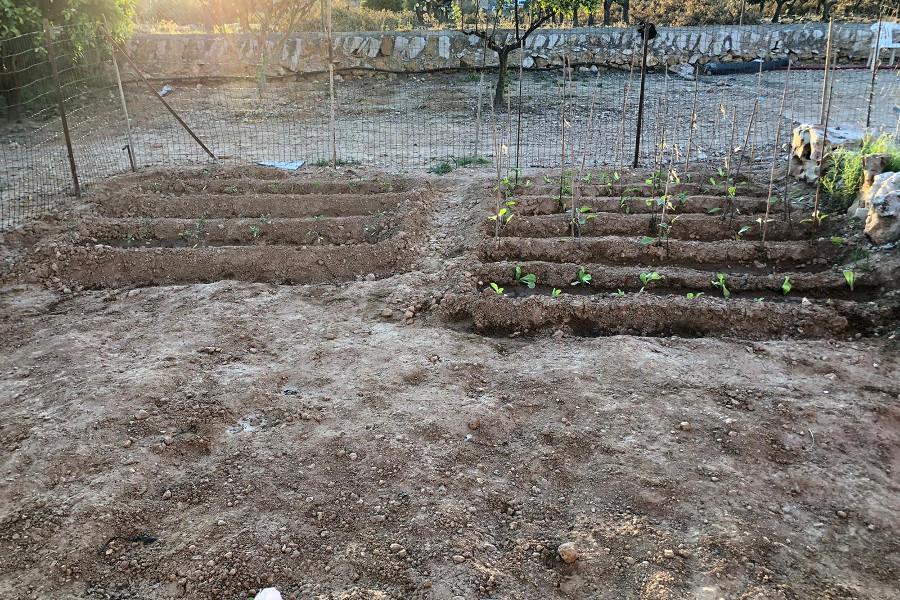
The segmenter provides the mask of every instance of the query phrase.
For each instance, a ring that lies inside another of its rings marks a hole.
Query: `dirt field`
[[[496,199],[486,174],[463,172],[417,179],[353,168],[336,175],[315,168],[290,176],[261,169],[151,173],[115,180],[78,205],[0,238],[0,469],[0,595],[9,599],[247,599],[263,586],[276,585],[286,598],[421,599],[897,599],[900,574],[900,392],[895,248],[863,256],[859,231],[841,231],[826,223],[811,246],[807,206],[772,223],[764,252],[756,229],[734,236],[766,207],[757,189],[744,189],[719,216],[719,192],[686,184],[669,243],[643,243],[655,190],[632,180],[612,189],[594,182],[577,193],[595,216],[574,236],[549,183],[516,190],[515,214],[497,248],[492,221]],[[536,275],[535,290],[515,281],[514,265]],[[571,286],[580,265],[594,275],[590,286]],[[841,276],[845,264],[860,276],[853,292]],[[732,298],[710,283],[723,272]],[[642,272],[661,274],[638,294]],[[795,286],[787,296],[778,287],[787,275]]]

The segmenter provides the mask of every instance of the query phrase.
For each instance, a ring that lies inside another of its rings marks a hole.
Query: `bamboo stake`
[[[691,155],[694,129],[696,126],[697,116],[696,112],[698,99],[699,87],[699,66],[695,66],[695,84],[692,109],[691,112],[690,126],[685,165],[685,172],[689,172],[690,159]]]
[[[872,103],[874,98],[876,81],[881,48],[880,47],[882,24],[884,4],[882,2],[879,9],[879,18],[876,36],[875,46],[873,50],[873,57],[872,72],[867,111],[866,128],[869,128],[871,124]]]
[[[784,217],[788,224],[788,232],[792,233],[792,225],[790,203],[790,171],[792,152],[789,151],[786,163],[785,178],[784,200],[785,204],[784,213]],[[798,88],[795,81],[793,91],[791,105],[791,136],[793,144],[793,135],[795,120],[795,107]]]
[[[786,76],[778,122],[776,129],[775,147],[773,151],[773,156],[771,168],[765,215],[762,223],[761,234],[760,248],[764,249],[771,204],[774,187],[774,182],[777,158],[779,150],[781,128],[788,90],[791,74],[790,64],[789,62]]]
[[[828,101],[823,128],[822,150],[820,154],[817,166],[817,172],[816,189],[812,222],[813,221],[812,233],[810,242],[813,242],[818,229],[819,221],[819,209],[822,174],[822,167],[825,155],[825,148],[827,144],[827,132],[832,105],[835,74],[831,74],[830,88],[828,94]],[[832,66],[833,71],[835,66]]]
[[[153,86],[146,78],[132,59],[119,45],[112,37],[105,27],[101,26],[100,30],[112,46],[128,63],[139,77],[146,85],[151,92],[153,96],[157,97],[175,119],[190,135],[212,159],[217,159],[215,155],[200,139],[161,95],[157,92]]]
[[[44,18],[43,23],[48,54],[48,59],[51,67],[51,71],[55,86],[57,101],[64,137],[66,143],[67,151],[75,196],[81,198],[81,192],[76,163],[69,130],[60,81],[55,59],[55,54],[50,24],[49,19]]]
[[[828,89],[829,73],[829,66],[831,62],[832,46],[832,42],[833,18],[829,22],[826,53],[826,60],[824,74],[822,96],[820,108],[820,114],[819,123],[822,123],[825,117],[826,105],[826,97]]]
[[[522,124],[522,102],[523,96],[522,91],[524,52],[524,39],[520,43],[520,65],[519,74],[518,97],[517,133],[516,142],[515,184],[518,185],[518,181],[520,166],[520,144]],[[477,156],[476,163],[477,165]]]
[[[134,154],[134,145],[126,101],[121,80],[120,71],[114,48],[111,53],[112,62],[114,67],[117,85],[126,128],[127,150],[130,165],[133,172],[136,172],[136,162]],[[108,30],[107,16],[103,15],[104,25]]]
[[[330,109],[330,120],[332,143],[332,164],[334,169],[337,169],[338,164],[337,153],[336,130],[335,107],[334,78],[333,43],[332,34],[332,22],[333,0],[328,0],[327,5],[327,37],[328,43],[329,77]]]
[[[633,168],[637,168],[639,160],[640,144],[643,116],[643,108],[645,91],[646,71],[646,66],[649,42],[650,28],[650,23],[645,21],[643,29],[643,43],[639,100],[637,123],[635,141],[635,150],[634,155]]]

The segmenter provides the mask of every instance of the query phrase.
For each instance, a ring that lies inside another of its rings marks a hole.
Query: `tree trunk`
[[[775,8],[773,16],[771,22],[774,23],[779,23],[781,14],[784,6],[787,0],[775,0]]]
[[[620,2],[622,9],[622,15],[623,21],[626,25],[630,24],[629,16],[630,6],[630,0],[621,0]]]
[[[603,0],[603,20],[602,24],[605,26],[609,26],[611,21],[611,8],[613,0]]]
[[[588,17],[587,26],[592,28],[595,24],[595,16],[593,12],[588,13]]]
[[[493,103],[495,109],[501,109],[504,104],[503,100],[506,81],[506,74],[509,54],[517,46],[507,46],[498,52],[498,80]]]
[[[578,15],[578,7],[576,6],[573,10],[573,28],[577,28],[579,26]]]

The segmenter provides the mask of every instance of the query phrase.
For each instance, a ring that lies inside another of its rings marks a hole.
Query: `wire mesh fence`
[[[251,79],[152,81],[152,90],[120,59],[123,106],[109,49],[78,53],[66,39],[65,29],[54,29],[54,47],[78,177],[85,187],[130,169],[125,109],[130,119],[133,156],[139,168],[208,164],[214,162],[156,97],[163,96],[223,165],[266,161],[304,161],[308,164],[358,164],[390,171],[421,171],[441,166],[479,165],[478,156],[492,162],[503,151],[522,169],[549,169],[572,164],[572,152],[590,168],[624,168],[634,161],[639,91],[639,70],[582,67],[535,70],[510,69],[504,104],[493,107],[496,71],[472,69],[445,73],[337,73],[332,100],[328,77],[321,74],[272,79],[263,96]],[[748,163],[772,162],[776,133],[781,122],[780,143],[788,143],[791,122],[820,123],[824,70],[807,67],[792,69],[686,79],[664,71],[648,72],[638,165],[651,168],[680,163],[716,168],[740,146]],[[3,41],[2,109],[0,122],[0,228],[15,227],[45,211],[74,190],[44,36],[38,33]],[[869,119],[872,131],[897,134],[900,79],[896,69],[879,69],[873,82],[871,70],[842,66],[835,72],[829,124],[864,126]],[[787,82],[786,110],[780,109]],[[565,135],[568,150],[564,156],[561,142]]]

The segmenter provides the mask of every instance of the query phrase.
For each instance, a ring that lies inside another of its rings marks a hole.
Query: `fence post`
[[[653,25],[648,22],[644,22],[641,27],[641,31],[643,40],[639,101],[637,121],[633,168],[638,168],[643,115],[643,109],[645,92],[646,68],[648,49],[648,43],[651,38],[651,28],[655,29]]]
[[[54,83],[63,132],[67,148],[68,157],[73,181],[75,196],[81,198],[81,193],[78,175],[67,120],[59,76],[55,61],[55,55],[49,19],[44,17],[43,22],[48,54],[48,58]]]

